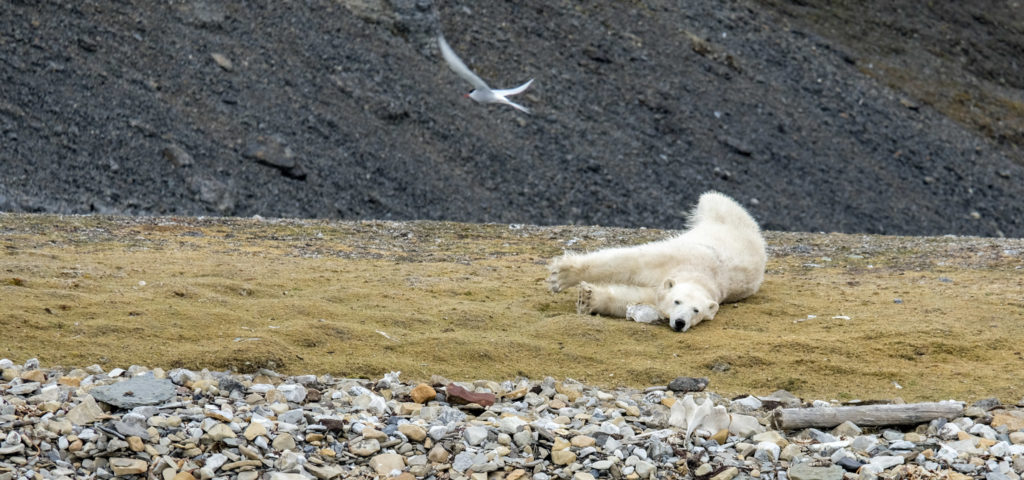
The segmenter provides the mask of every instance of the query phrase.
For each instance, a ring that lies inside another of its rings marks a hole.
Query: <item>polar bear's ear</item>
[[[716,302],[711,302],[708,307],[709,317],[709,319],[713,319],[719,308],[719,304]]]
[[[663,286],[664,289],[668,290],[672,288],[673,288],[675,283],[673,279],[669,278],[664,281]]]

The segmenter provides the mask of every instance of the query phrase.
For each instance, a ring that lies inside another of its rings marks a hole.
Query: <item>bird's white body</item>
[[[475,89],[465,96],[479,103],[496,103],[509,105],[526,113],[530,113],[529,109],[511,101],[506,97],[522,93],[532,84],[533,78],[518,87],[510,89],[491,89],[481,78],[471,71],[453,51],[442,35],[438,35],[438,42],[443,57],[453,71],[472,85]]]

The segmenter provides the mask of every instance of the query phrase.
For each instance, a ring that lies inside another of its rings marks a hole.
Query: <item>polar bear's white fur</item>
[[[689,229],[673,238],[636,246],[605,249],[586,254],[568,253],[551,261],[549,283],[551,290],[557,292],[576,285],[580,286],[578,305],[581,312],[626,317],[627,306],[635,304],[654,305],[675,331],[685,331],[706,319],[713,319],[721,303],[738,301],[754,294],[762,283],[766,262],[765,243],[755,220],[736,201],[716,191],[702,194],[690,216]]]

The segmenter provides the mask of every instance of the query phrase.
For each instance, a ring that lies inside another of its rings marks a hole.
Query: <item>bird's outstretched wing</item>
[[[506,96],[515,95],[521,93],[527,89],[532,83],[534,79],[530,79],[530,80],[523,84],[517,87],[511,89],[493,90],[496,95],[502,96]]]
[[[531,114],[531,112],[528,108],[508,100],[506,97],[504,104],[505,103],[527,114]]]
[[[470,83],[474,88],[484,90],[491,90],[489,86],[479,77],[470,70],[455,53],[447,43],[443,35],[439,35],[438,40],[439,46],[443,57],[446,61],[451,69],[461,77]]]

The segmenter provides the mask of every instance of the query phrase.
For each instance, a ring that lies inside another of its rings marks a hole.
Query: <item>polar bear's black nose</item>
[[[671,327],[674,331],[679,332],[682,330],[683,325],[679,322],[672,321],[670,324]]]

